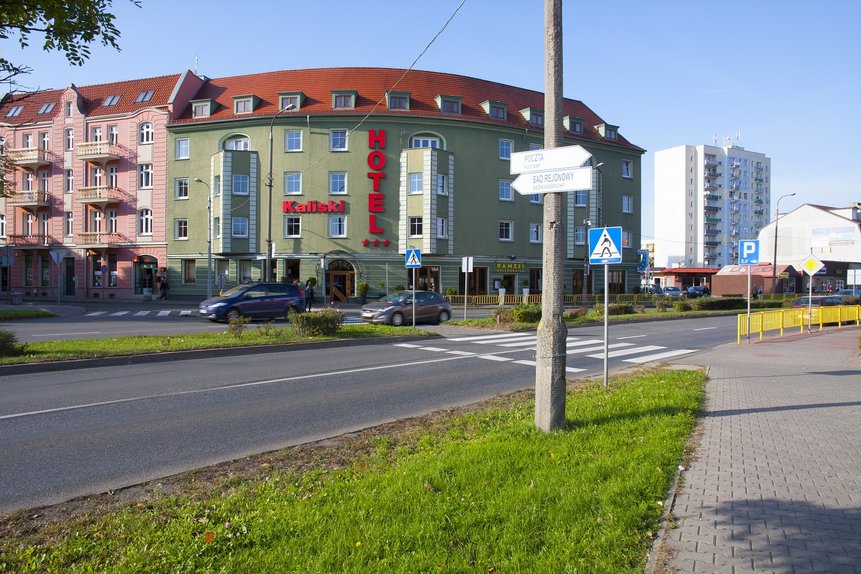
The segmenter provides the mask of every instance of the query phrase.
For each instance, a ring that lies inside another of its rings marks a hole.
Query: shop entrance
[[[327,291],[327,295],[333,302],[346,303],[349,297],[354,293],[355,273],[354,267],[346,260],[339,259],[331,262],[328,267],[326,285]]]
[[[64,259],[64,278],[63,282],[64,286],[64,295],[69,296],[76,296],[76,283],[77,281],[75,271],[75,259],[72,257],[68,257]]]
[[[440,278],[440,266],[429,266],[415,269],[416,283],[416,289],[421,290],[438,291]],[[413,269],[407,269],[407,283],[408,289],[412,289]]]
[[[133,263],[133,270],[135,281],[135,294],[152,294],[154,291],[158,262],[157,258],[146,255],[142,255],[134,258]]]

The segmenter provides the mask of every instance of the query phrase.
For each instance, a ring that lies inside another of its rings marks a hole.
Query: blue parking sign
[[[755,265],[759,263],[759,240],[741,240],[739,243],[739,256],[738,265]]]

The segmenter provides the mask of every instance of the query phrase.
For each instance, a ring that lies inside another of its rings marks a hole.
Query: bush
[[[345,314],[335,309],[325,309],[321,311],[313,313],[298,313],[291,310],[288,317],[294,331],[299,337],[331,336],[337,334],[345,318]]]
[[[513,307],[508,307],[501,306],[497,307],[493,310],[493,315],[496,319],[498,323],[510,323],[514,322],[513,315]]]
[[[564,320],[575,320],[581,317],[585,317],[587,314],[587,309],[584,307],[574,307],[564,312]]]
[[[609,305],[607,315],[621,315],[634,314],[635,312],[634,305],[631,303],[617,303]],[[603,304],[596,304],[595,310],[597,314],[603,316],[604,314],[604,308]]]
[[[228,320],[228,328],[227,333],[232,337],[237,338],[241,338],[250,321],[248,317],[241,316]]]
[[[666,300],[662,297],[658,296],[660,297],[656,297],[655,302],[656,310],[659,312],[665,312],[667,308],[667,304]]]
[[[742,298],[720,297],[722,298],[704,297],[688,301],[693,310],[722,310],[745,309],[747,305],[746,299]]]
[[[674,301],[673,305],[674,311],[681,312],[692,311],[692,306],[688,301],[682,300]]]
[[[394,290],[396,292],[405,290],[405,288],[403,285],[399,284],[397,285],[395,285]]]
[[[457,291],[456,289],[452,287],[448,287],[445,291],[445,295],[448,296],[452,296],[457,295]]]
[[[511,308],[511,317],[513,321],[525,323],[535,323],[540,321],[542,314],[541,309],[541,305],[537,304],[520,304]]]
[[[9,330],[0,330],[0,356],[8,357],[21,355],[25,353],[26,344],[19,344],[16,336],[14,332]]]

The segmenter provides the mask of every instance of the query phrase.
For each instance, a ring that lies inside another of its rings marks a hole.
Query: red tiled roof
[[[519,112],[525,108],[544,109],[544,93],[485,80],[447,73],[413,70],[382,68],[324,68],[320,69],[288,70],[238,76],[210,79],[192,99],[211,99],[217,103],[209,117],[193,119],[189,108],[171,124],[181,124],[230,120],[254,117],[272,117],[279,109],[279,93],[301,92],[306,96],[298,115],[363,116],[369,113],[390,116],[451,118],[542,132],[540,128],[529,123]],[[584,131],[582,139],[644,151],[620,135],[616,141],[605,140],[593,127],[606,122],[580,101],[564,99],[562,114],[582,119]],[[349,110],[332,110],[332,91],[352,90],[357,93],[356,107]],[[387,110],[384,96],[387,91],[410,93],[409,111]],[[456,115],[440,112],[435,99],[439,94],[461,97],[462,107],[461,114]],[[256,95],[260,100],[251,114],[233,114],[233,97],[243,95]],[[507,120],[491,119],[480,104],[488,100],[507,104]]]
[[[11,93],[6,95],[0,105],[0,124],[19,125],[46,122],[50,121],[59,112],[62,90],[46,90],[30,93]],[[50,103],[56,104],[48,114],[37,114],[44,105]],[[7,117],[7,114],[16,106],[23,106],[21,111],[16,117]]]
[[[89,116],[124,114],[136,111],[140,109],[166,105],[180,76],[179,74],[148,78],[96,85],[78,87],[78,91],[85,99],[85,105]],[[120,100],[116,105],[106,107],[102,105],[105,99],[113,95],[121,95]],[[135,102],[139,94],[146,91],[153,91],[152,98],[145,102]]]

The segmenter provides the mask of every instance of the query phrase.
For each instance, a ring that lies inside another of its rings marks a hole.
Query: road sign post
[[[748,344],[750,341],[750,329],[751,321],[750,317],[751,303],[751,266],[759,263],[759,240],[741,240],[739,243],[739,265],[747,265],[747,336]]]
[[[464,320],[468,319],[467,318],[467,311],[468,289],[468,283],[469,273],[473,272],[474,257],[470,256],[464,256],[462,259],[462,267],[464,274]]]
[[[412,269],[412,327],[415,328],[416,324],[415,302],[416,296],[416,269],[422,267],[421,252],[419,249],[407,249],[405,253],[405,267],[408,269]]]
[[[802,267],[809,276],[808,285],[809,290],[808,297],[808,334],[811,330],[812,314],[812,298],[813,276],[819,272],[824,267],[824,263],[811,254],[802,263]]]
[[[608,389],[608,359],[609,349],[608,345],[609,327],[608,313],[609,301],[609,264],[622,262],[621,246],[622,242],[622,227],[610,227],[606,228],[589,228],[589,264],[604,264],[604,351],[603,382],[604,388]]]

